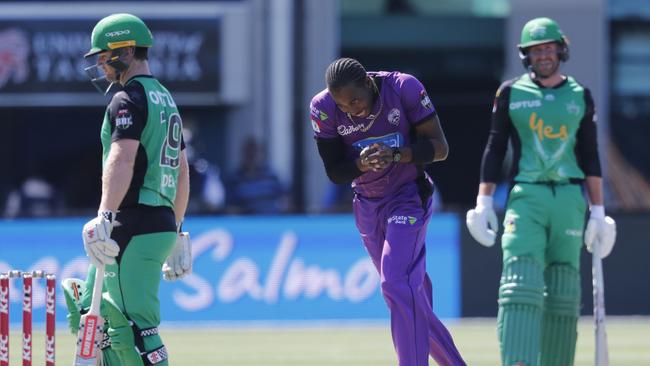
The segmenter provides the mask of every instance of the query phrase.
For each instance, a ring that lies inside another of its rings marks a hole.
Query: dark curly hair
[[[327,68],[325,78],[328,89],[332,90],[336,90],[347,85],[352,83],[357,84],[362,83],[367,76],[365,67],[357,60],[350,58],[340,58],[331,63]]]

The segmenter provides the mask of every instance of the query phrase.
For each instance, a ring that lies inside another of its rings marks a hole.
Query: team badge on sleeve
[[[328,119],[328,115],[324,112],[320,111],[319,113],[319,117],[321,121],[324,121]]]
[[[118,110],[117,115],[115,119],[116,128],[121,129],[126,129],[130,127],[133,123],[132,117],[128,109],[122,109]]]
[[[327,115],[312,105],[310,107],[310,118],[313,130],[317,133],[320,133],[320,123],[326,119],[327,119]],[[325,118],[322,118],[322,115],[325,115]]]
[[[320,133],[320,126],[319,121],[318,121],[312,117],[311,120],[312,127],[313,129],[316,133]]]
[[[420,93],[420,102],[423,107],[429,109],[433,109],[433,106],[431,101],[425,90],[422,90]]]

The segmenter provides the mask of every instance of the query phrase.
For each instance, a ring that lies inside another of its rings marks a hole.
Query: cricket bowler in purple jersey
[[[311,102],[311,120],[318,148],[328,176],[335,183],[351,183],[354,194],[353,207],[356,223],[364,245],[381,277],[381,291],[390,311],[392,336],[400,366],[426,366],[430,354],[439,365],[465,365],[448,331],[432,311],[432,286],[425,267],[425,242],[426,230],[431,214],[433,184],[424,171],[425,164],[446,159],[448,146],[435,110],[422,84],[413,76],[397,72],[367,72],[357,60],[344,58],[334,61],[328,68],[326,74],[327,88],[316,95]]]

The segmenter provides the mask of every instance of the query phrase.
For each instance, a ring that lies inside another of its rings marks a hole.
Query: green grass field
[[[201,327],[195,330],[184,327],[161,327],[170,355],[171,365],[178,366],[356,366],[393,366],[397,364],[387,326],[357,326],[345,325],[338,327],[334,324],[324,326],[312,327]],[[607,324],[611,365],[639,366],[650,365],[650,317],[608,317]],[[498,345],[496,339],[494,318],[452,322],[448,326],[469,366],[499,366]],[[593,330],[591,319],[586,317],[580,320],[576,360],[576,366],[592,366],[594,361]],[[62,329],[57,334],[57,365],[71,365],[74,352],[74,337]],[[11,346],[11,365],[20,365],[20,328],[12,329]],[[34,365],[44,365],[43,359],[44,343],[42,332],[34,332]]]

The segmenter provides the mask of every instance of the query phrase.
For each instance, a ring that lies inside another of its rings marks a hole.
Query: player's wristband
[[[600,219],[604,219],[605,217],[604,205],[592,205],[590,208],[590,216],[591,218]]]
[[[176,229],[177,233],[181,233],[182,231],[182,227],[183,221],[179,222],[177,222],[176,225]]]
[[[433,162],[435,157],[435,148],[431,139],[425,138],[423,139],[418,139],[415,143],[411,145],[411,162],[415,164],[425,164]]]
[[[108,222],[112,224],[115,219],[116,215],[116,213],[112,211],[108,210],[104,210],[102,211],[98,211],[98,216],[101,217],[105,218]]]
[[[491,208],[493,204],[493,197],[489,195],[478,195],[476,201],[476,206],[479,207],[487,207]]]

